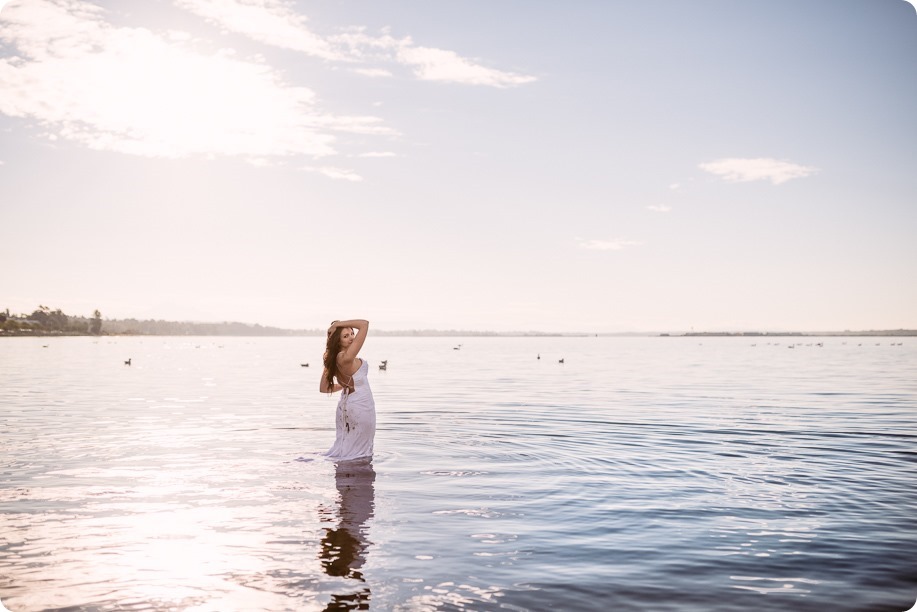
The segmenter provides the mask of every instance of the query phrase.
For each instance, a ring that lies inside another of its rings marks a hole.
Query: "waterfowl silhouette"
[[[131,364],[132,358],[128,358],[130,359],[124,361],[124,364],[130,366]]]

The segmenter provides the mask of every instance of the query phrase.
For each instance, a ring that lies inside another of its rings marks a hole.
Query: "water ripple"
[[[917,421],[917,346],[870,347],[868,352],[827,338],[818,353],[744,344],[740,339],[705,340],[703,346],[673,338],[468,338],[456,352],[451,338],[378,338],[366,348],[391,365],[371,378],[379,410],[376,457],[369,464],[337,465],[316,455],[333,440],[334,400],[313,393],[317,373],[301,369],[302,354],[321,354],[320,339],[194,339],[172,338],[56,339],[54,352],[27,338],[1,342],[0,489],[0,599],[12,609],[222,609],[283,610],[339,609],[422,610],[818,610],[907,609],[913,602],[912,556],[917,537],[917,495],[913,491]],[[567,356],[563,367],[550,355]]]

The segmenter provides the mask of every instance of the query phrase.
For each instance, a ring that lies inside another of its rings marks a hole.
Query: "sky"
[[[382,330],[424,329],[609,333],[667,331],[816,331],[917,328],[917,10],[905,0],[584,0],[342,1],[234,0],[0,0],[0,306],[18,314],[45,305],[72,315],[213,322],[236,321],[299,329],[325,328],[332,319],[364,318]]]

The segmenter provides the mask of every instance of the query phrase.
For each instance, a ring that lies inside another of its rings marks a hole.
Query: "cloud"
[[[636,241],[615,239],[607,241],[605,240],[588,240],[577,238],[580,247],[587,250],[612,251],[618,251],[637,246],[640,246],[644,243]]]
[[[393,152],[366,152],[358,155],[358,157],[371,158],[382,158],[397,157],[397,154]]]
[[[382,77],[392,77],[393,75],[391,71],[383,69],[373,68],[355,68],[352,72],[366,76],[375,78]]]
[[[536,81],[535,77],[497,70],[460,56],[453,51],[415,45],[410,37],[396,38],[385,32],[378,36],[369,35],[363,27],[351,27],[337,34],[321,35],[314,32],[308,27],[306,17],[293,11],[290,4],[281,0],[174,0],[176,5],[198,15],[227,30],[241,34],[259,42],[282,48],[294,50],[326,60],[351,63],[382,62],[396,63],[412,68],[415,76],[422,80],[437,81],[505,88]],[[353,72],[372,77],[392,76],[389,71],[381,68],[355,68]]]
[[[303,168],[304,170],[321,174],[329,178],[339,180],[345,180],[353,182],[360,182],[364,179],[353,170],[342,168],[327,166],[313,167],[315,166],[308,166]]]
[[[324,59],[340,61],[346,59],[328,40],[312,32],[307,26],[307,18],[294,12],[286,3],[274,0],[174,0],[175,5],[194,13],[227,30],[242,34],[259,42],[302,52]]]
[[[768,158],[726,158],[698,165],[702,170],[717,175],[730,182],[744,182],[762,180],[770,180],[775,186],[796,178],[805,178],[817,172],[817,168],[804,166],[785,161]]]
[[[527,83],[537,80],[533,77],[505,72],[485,67],[461,57],[452,51],[430,48],[404,45],[398,50],[397,58],[403,63],[414,67],[415,75],[424,80],[451,82],[478,85],[486,85],[503,88]]]
[[[666,205],[650,205],[645,208],[651,211],[661,213],[665,213],[669,212],[673,209]]]
[[[66,139],[94,149],[145,156],[177,158],[197,155],[241,156],[248,159],[263,159],[281,156],[307,156],[317,158],[336,154],[335,133],[395,134],[376,117],[334,115],[322,109],[313,90],[288,84],[280,73],[263,63],[237,59],[229,52],[202,53],[192,50],[180,35],[162,37],[146,29],[118,27],[108,22],[103,8],[78,0],[29,0],[8,5],[0,17],[0,44],[17,51],[0,59],[0,114],[35,120],[49,140]]]

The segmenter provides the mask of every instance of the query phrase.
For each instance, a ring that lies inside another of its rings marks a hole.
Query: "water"
[[[912,338],[743,339],[739,338],[370,338],[364,348],[379,414],[375,459],[369,464],[336,465],[313,457],[332,443],[335,401],[317,393],[322,338],[102,338],[8,338],[0,342],[0,598],[10,610],[491,610],[908,610],[917,598],[917,496],[914,485],[917,427],[917,341]],[[385,373],[375,367],[381,358],[390,361]]]

